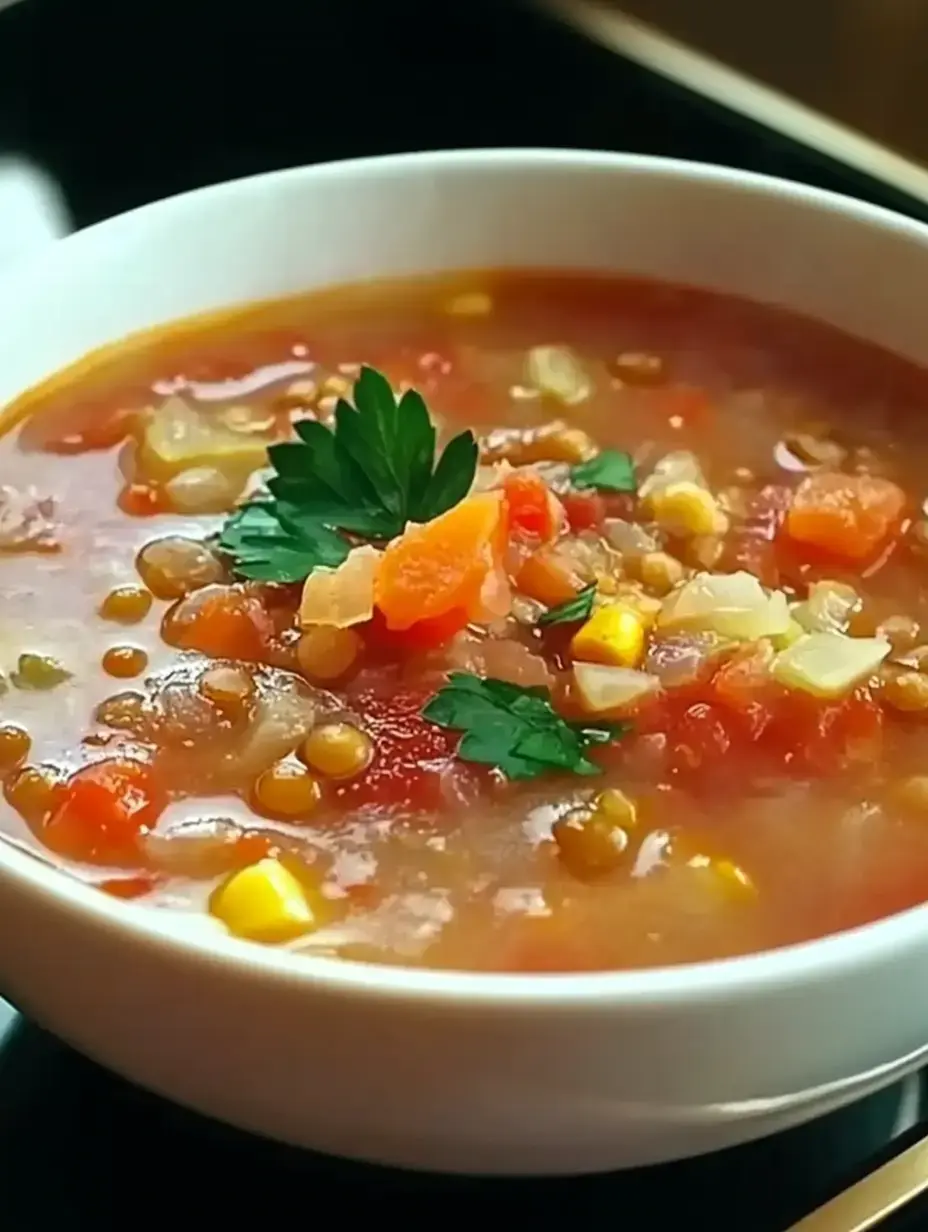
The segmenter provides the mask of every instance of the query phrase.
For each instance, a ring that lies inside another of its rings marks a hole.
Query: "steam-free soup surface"
[[[741,954],[825,935],[916,905],[928,894],[928,543],[924,373],[813,323],[728,298],[642,282],[545,274],[480,274],[339,289],[131,340],[68,371],[7,409],[0,449],[1,824],[6,838],[140,909],[182,911],[198,926],[312,953],[382,962],[517,972],[643,967]]]

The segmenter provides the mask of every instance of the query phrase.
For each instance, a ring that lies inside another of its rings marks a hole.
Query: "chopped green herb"
[[[542,687],[526,688],[495,679],[483,679],[468,673],[452,673],[447,684],[429,700],[422,712],[424,717],[442,727],[463,731],[457,754],[462,760],[493,766],[512,779],[532,779],[552,770],[561,770],[583,775],[597,775],[601,769],[585,755],[591,746],[608,743],[628,730],[627,725],[619,723],[591,724],[565,721],[553,708],[548,690]]]
[[[596,583],[591,583],[580,591],[572,598],[548,610],[538,618],[537,625],[543,627],[557,624],[586,621],[591,614],[596,590]]]
[[[263,500],[244,505],[232,514],[223,526],[219,539],[219,548],[233,558],[235,570],[239,575],[254,580],[286,583],[303,581],[318,566],[338,567],[348,556],[350,545],[344,537],[315,520],[302,518],[299,509],[282,502]]]
[[[236,572],[248,578],[272,581],[300,581],[319,565],[336,565],[346,558],[351,545],[344,535],[372,541],[387,541],[402,533],[408,522],[427,522],[457,504],[469,492],[476,472],[478,448],[472,432],[458,434],[436,459],[436,432],[422,397],[410,390],[397,399],[385,376],[371,368],[363,368],[353,390],[354,405],[339,399],[332,429],[312,419],[296,424],[297,440],[276,443],[267,450],[275,475],[268,481],[269,498],[248,504],[231,515],[220,535],[220,546],[232,557]]]
[[[570,473],[571,483],[578,488],[590,488],[623,493],[635,491],[637,487],[633,460],[628,453],[614,450],[604,450],[593,458],[572,467]]]

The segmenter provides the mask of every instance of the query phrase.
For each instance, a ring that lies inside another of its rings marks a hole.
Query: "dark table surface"
[[[923,208],[687,95],[506,0],[427,4],[414,0],[307,0],[234,6],[225,0],[27,0],[0,15],[0,150],[19,151],[45,166],[61,185],[78,226],[162,196],[229,177],[312,161],[401,150],[506,145],[575,146],[651,152],[720,162],[800,179],[922,214]],[[497,1182],[411,1176],[345,1164],[259,1142],[182,1111],[109,1076],[0,1004],[0,1229],[4,1232],[122,1229],[146,1220],[174,1227],[244,1228],[252,1208],[269,1230],[277,1220],[319,1225],[320,1204],[347,1213],[442,1218],[454,1213],[516,1215],[547,1227],[570,1217],[578,1228],[598,1226],[605,1218],[623,1228],[712,1227],[715,1232],[776,1232],[888,1140],[917,1110],[911,1094],[895,1089],[808,1128],[736,1152],[637,1174],[569,1181]]]

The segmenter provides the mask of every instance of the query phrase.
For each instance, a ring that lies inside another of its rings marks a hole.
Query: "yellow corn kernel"
[[[280,942],[291,940],[312,930],[316,924],[315,916],[299,881],[279,862],[272,858],[264,858],[255,864],[235,873],[213,894],[210,904],[211,914],[222,922],[234,936],[255,941]]]
[[[679,482],[655,491],[650,499],[651,514],[660,527],[669,533],[684,538],[724,534],[728,527],[728,522],[713,495],[704,488],[693,482]]]
[[[645,626],[639,615],[628,606],[618,603],[611,603],[598,608],[572,639],[570,648],[573,659],[612,666],[635,667],[642,659],[645,647]]]

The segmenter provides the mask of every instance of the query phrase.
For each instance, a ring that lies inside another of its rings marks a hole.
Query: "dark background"
[[[234,176],[313,161],[403,150],[506,145],[576,146],[652,152],[719,162],[801,179],[921,213],[923,208],[734,118],[599,50],[509,0],[370,0],[271,0],[233,5],[232,0],[25,0],[0,15],[0,150],[27,154],[49,170],[62,187],[77,226],[159,197]],[[346,1217],[402,1218],[414,1224],[474,1216],[530,1221],[544,1229],[569,1220],[577,1227],[662,1228],[711,1226],[715,1232],[782,1232],[790,1220],[888,1139],[898,1112],[899,1092],[890,1092],[808,1130],[713,1159],[627,1176],[551,1182],[475,1182],[412,1177],[356,1167],[259,1143],[180,1111],[105,1074],[24,1022],[5,1028],[0,1004],[0,1229],[4,1232],[129,1229],[143,1222],[187,1229],[206,1219],[222,1232],[245,1226],[252,1208],[265,1228],[333,1225]]]

